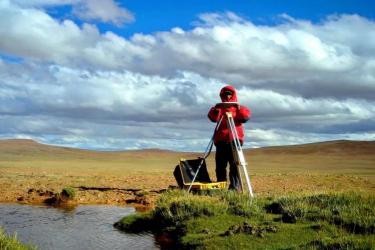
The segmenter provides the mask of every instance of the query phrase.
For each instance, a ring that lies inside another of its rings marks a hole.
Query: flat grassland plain
[[[124,204],[133,202],[152,205],[160,190],[166,189],[171,185],[177,185],[173,176],[174,167],[178,164],[180,158],[191,159],[203,155],[198,153],[177,152],[153,149],[130,151],[105,152],[76,149],[41,144],[31,140],[16,139],[0,140],[0,202],[41,203],[47,198],[67,187],[71,187],[76,190],[76,194],[72,202],[78,204]],[[266,196],[308,193],[353,191],[375,195],[375,141],[332,141],[300,145],[272,147],[244,150],[254,191],[257,196]],[[214,151],[206,161],[211,178],[215,180],[214,167]]]

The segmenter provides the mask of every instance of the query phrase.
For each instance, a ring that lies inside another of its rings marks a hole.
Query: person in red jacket
[[[216,131],[214,137],[214,143],[216,147],[216,153],[215,157],[216,167],[216,173],[217,181],[227,181],[227,176],[226,169],[228,162],[230,166],[229,173],[229,178],[230,182],[229,189],[233,189],[239,191],[241,190],[240,177],[233,157],[231,145],[233,138],[232,138],[224,116],[226,112],[231,112],[234,120],[237,132],[241,145],[244,143],[244,132],[243,125],[250,117],[251,113],[250,109],[238,103],[236,91],[233,86],[224,86],[220,92],[220,96],[222,103],[217,104],[208,111],[208,118],[213,122],[218,122],[223,115],[224,117]]]

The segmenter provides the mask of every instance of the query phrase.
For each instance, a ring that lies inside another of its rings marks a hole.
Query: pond
[[[4,229],[6,233],[12,235],[16,233],[19,240],[24,243],[29,243],[42,250],[45,249],[160,249],[152,234],[127,234],[120,231],[113,227],[113,224],[125,216],[136,212],[134,208],[130,207],[111,206],[103,205],[82,205],[72,208],[57,208],[42,206],[11,204],[0,204],[0,226]]]

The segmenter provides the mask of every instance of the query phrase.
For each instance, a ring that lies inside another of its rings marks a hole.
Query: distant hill
[[[142,158],[147,157],[159,157],[165,155],[176,155],[182,153],[167,150],[155,149],[134,150],[114,151],[103,151],[89,150],[44,144],[28,139],[7,139],[3,140],[0,140],[0,160],[5,159],[29,157],[45,158],[80,159],[98,159],[132,157],[138,157]]]
[[[375,177],[375,141],[357,141],[339,140],[337,141],[331,141],[296,145],[268,147],[255,149],[245,150],[245,155],[251,169],[256,173],[264,173],[264,174],[285,172],[283,173],[295,173],[303,171],[311,173],[331,173],[350,174]]]
[[[129,156],[142,157],[154,156],[173,155],[181,155],[190,156],[201,155],[198,153],[178,152],[166,150],[156,149],[130,150],[124,151],[102,151],[88,150],[43,144],[42,144],[30,139],[8,139],[4,140],[0,140],[0,156],[6,157],[15,156],[31,156],[40,157],[45,156],[83,158],[89,157],[100,158]],[[275,155],[282,154],[298,154],[302,155],[309,154],[327,154],[344,155],[348,156],[353,155],[375,155],[375,141],[359,141],[339,140],[337,141],[331,141],[296,145],[276,146],[253,149],[245,149],[244,151],[246,155],[269,154]]]
[[[32,140],[16,139],[0,140],[0,167],[22,167],[58,169],[84,169],[88,168],[100,171],[119,168],[120,173],[123,169],[145,171],[159,171],[169,173],[178,163],[181,158],[194,159],[204,153],[179,152],[156,149],[152,149],[121,151],[95,151],[42,144]],[[311,173],[328,173],[353,174],[375,178],[375,141],[352,141],[340,140],[298,145],[278,146],[243,150],[251,173],[267,175],[278,173],[296,173],[300,172]],[[207,160],[207,164],[210,170],[214,171],[215,162],[213,152]]]
[[[25,139],[9,139],[7,140],[0,140],[0,156],[12,156],[10,155],[19,156],[45,156],[49,155],[54,156],[58,155],[63,156],[80,156],[89,155],[94,153],[87,150],[78,149],[66,147],[48,145],[39,143],[33,140]],[[96,155],[101,153],[95,152]]]
[[[375,154],[375,141],[361,141],[339,140],[334,141],[328,141],[324,142],[312,143],[297,145],[277,146],[267,147],[255,149],[248,149],[244,151],[249,152],[264,154],[331,154],[340,155],[340,154],[349,156],[352,155],[370,155]]]

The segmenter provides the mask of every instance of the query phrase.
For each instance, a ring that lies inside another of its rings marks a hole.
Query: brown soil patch
[[[170,186],[176,185],[173,175],[140,175],[133,173],[122,176],[113,176],[109,175],[103,176],[92,175],[88,172],[84,175],[50,175],[43,173],[30,172],[26,170],[19,169],[15,172],[10,169],[5,170],[3,168],[0,172],[0,202],[18,202],[32,204],[39,204],[50,198],[55,194],[60,192],[65,187],[73,187],[76,192],[76,197],[69,203],[76,204],[102,204],[131,205],[151,207],[155,204],[157,197]],[[254,191],[258,196],[283,195],[294,193],[300,193],[325,192],[334,191],[338,192],[351,190],[353,191],[375,193],[375,183],[374,179],[362,177],[339,175],[309,175],[277,174],[278,175],[258,176],[256,175],[251,177]]]

